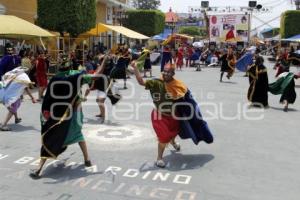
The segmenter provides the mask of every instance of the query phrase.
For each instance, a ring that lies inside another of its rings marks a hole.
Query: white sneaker
[[[179,152],[181,148],[180,144],[175,142],[173,145],[174,149],[178,152]]]
[[[165,168],[166,165],[164,161],[162,160],[157,160],[155,164],[156,164],[157,167],[161,168]]]

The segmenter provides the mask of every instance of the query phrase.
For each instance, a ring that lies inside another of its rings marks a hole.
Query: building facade
[[[96,10],[97,14],[96,23],[103,23],[113,25],[121,25],[120,22],[123,15],[124,11],[130,8],[130,2],[127,0],[96,0]],[[37,0],[0,0],[0,14],[13,15],[21,18],[33,23],[37,20]],[[93,40],[102,42],[106,46],[110,48],[112,46],[120,41],[119,34],[109,32],[101,34],[99,38],[94,38]]]

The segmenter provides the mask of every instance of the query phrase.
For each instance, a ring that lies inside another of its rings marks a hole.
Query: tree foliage
[[[38,0],[38,8],[37,12],[38,16],[37,20],[37,24],[42,27],[54,31],[59,32],[63,37],[63,33],[65,32],[69,33],[71,37],[75,37],[82,33],[86,32],[95,26],[96,22],[96,0]]]
[[[198,28],[200,27],[190,26],[184,26],[186,27],[182,27],[179,29],[179,33],[182,34],[184,34],[192,36],[200,36],[205,37],[207,35],[207,31],[204,29]]]
[[[160,5],[160,0],[134,0],[133,3],[134,7],[138,9],[151,10],[157,10]]]
[[[138,32],[151,37],[162,32],[163,32],[165,24],[165,15],[161,11],[155,10],[130,10],[126,12],[126,13],[128,17],[124,22],[125,27],[127,27]]]
[[[281,19],[281,25],[280,30],[281,38],[287,38],[300,34],[300,11],[298,10],[290,10],[292,11],[287,11],[282,14]]]

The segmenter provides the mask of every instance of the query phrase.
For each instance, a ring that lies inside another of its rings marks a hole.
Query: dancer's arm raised
[[[135,75],[138,82],[141,86],[145,86],[145,82],[142,77],[140,73],[138,68],[137,67],[136,63],[134,62],[132,62],[131,65],[134,70]]]
[[[98,64],[98,66],[94,74],[102,74],[105,68],[105,64],[108,57],[109,56],[105,55],[101,64],[102,65]]]

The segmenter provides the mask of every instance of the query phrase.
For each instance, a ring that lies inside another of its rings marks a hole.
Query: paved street
[[[58,161],[50,161],[43,173],[43,178],[39,180],[33,180],[28,176],[29,170],[36,167],[39,158],[40,140],[40,129],[39,118],[40,104],[33,105],[26,96],[19,113],[23,120],[20,125],[11,125],[13,132],[0,132],[0,200],[38,200],[42,199],[57,200],[89,200],[93,199],[114,200],[156,199],[179,200],[298,200],[300,195],[299,148],[300,138],[299,130],[300,108],[300,84],[298,80],[296,89],[298,98],[295,104],[291,105],[288,114],[282,111],[283,105],[279,104],[280,96],[269,95],[270,108],[265,110],[255,109],[248,109],[248,104],[246,96],[249,83],[247,78],[243,77],[244,73],[237,72],[230,81],[219,83],[219,68],[205,68],[200,72],[184,68],[182,72],[177,72],[177,77],[187,84],[200,104],[202,113],[207,120],[215,138],[215,142],[210,145],[202,143],[196,146],[189,140],[179,140],[182,148],[181,153],[175,153],[170,145],[165,153],[165,160],[169,163],[165,169],[159,169],[154,166],[157,150],[156,139],[150,121],[150,113],[152,109],[152,103],[149,92],[138,86],[134,78],[130,79],[128,84],[129,90],[121,90],[124,99],[114,108],[107,102],[109,121],[102,125],[97,124],[97,120],[94,116],[99,113],[91,94],[90,99],[83,105],[85,117],[84,134],[87,141],[90,154],[94,166],[90,168],[84,168],[82,164],[83,159],[78,145],[70,146],[67,151],[60,156]],[[274,75],[273,64],[267,63],[270,83],[275,80]],[[2,105],[0,111],[2,120],[6,111]],[[159,67],[155,66],[154,75],[159,76]],[[117,86],[122,87],[123,82],[119,81]]]

